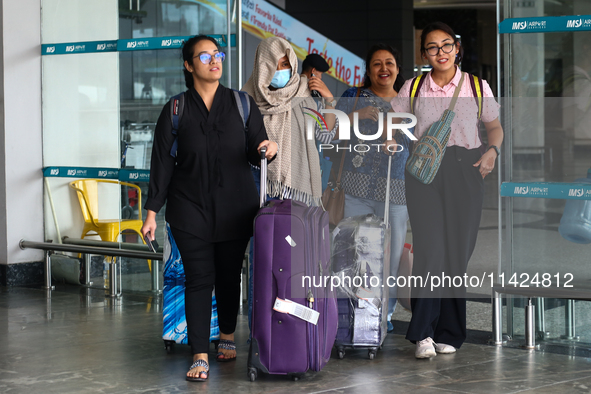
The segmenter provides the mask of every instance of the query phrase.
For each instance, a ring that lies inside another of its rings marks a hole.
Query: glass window
[[[149,170],[152,142],[155,125],[163,107],[170,97],[185,90],[180,49],[46,55],[42,57],[43,147],[44,167],[66,167],[73,172],[84,168]],[[42,0],[42,44],[73,43],[141,38],[182,37],[200,34],[227,34],[226,1],[96,0],[81,1],[69,0]],[[58,235],[79,238],[83,237],[86,210],[79,200],[80,194],[71,187],[71,182],[96,176],[77,172],[81,178],[53,177],[47,180],[45,194],[45,220],[46,238],[56,240]],[[147,182],[133,182],[129,184],[115,180],[115,182],[99,182],[96,191],[85,191],[86,198],[97,197],[95,219],[113,221],[118,235],[125,228],[122,219],[135,219],[140,225],[145,212],[138,207],[146,202],[147,194]],[[121,267],[123,290],[150,291],[152,284],[151,265],[142,260],[124,259]],[[116,240],[141,244],[136,222],[135,228],[113,239],[103,234],[102,240]],[[92,261],[91,278],[99,286],[103,286],[103,261]],[[156,240],[164,245],[164,207],[157,216],[159,229]],[[98,235],[89,239],[99,240]]]

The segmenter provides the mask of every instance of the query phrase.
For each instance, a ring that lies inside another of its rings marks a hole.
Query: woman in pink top
[[[414,261],[413,275],[424,277],[463,277],[475,246],[481,215],[484,193],[484,179],[494,168],[503,138],[503,132],[499,119],[499,106],[494,99],[489,85],[483,80],[483,102],[481,119],[485,126],[489,144],[483,155],[480,149],[481,143],[478,132],[478,107],[467,74],[460,89],[448,145],[440,167],[432,183],[424,185],[407,172],[405,177],[407,206],[413,234]],[[416,344],[415,357],[420,358],[430,358],[439,353],[454,353],[466,339],[466,287],[454,287],[447,278],[447,283],[432,292],[430,285],[422,289],[413,289],[412,316],[406,338]],[[414,112],[418,120],[415,134],[418,138],[436,121],[449,106],[453,94],[460,81],[462,73],[457,65],[461,59],[463,51],[455,34],[449,26],[439,21],[425,27],[421,36],[421,54],[432,67],[417,95]],[[408,80],[392,103],[393,111],[411,113],[409,100],[412,80]]]

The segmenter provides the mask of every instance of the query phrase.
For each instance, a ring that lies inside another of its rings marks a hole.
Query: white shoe
[[[456,353],[456,348],[451,345],[441,343],[437,343],[436,345],[435,343],[435,349],[437,353],[446,354]]]
[[[417,341],[416,346],[415,357],[419,359],[425,358],[429,358],[433,357],[437,355],[435,348],[435,344],[433,340],[428,336],[425,340]]]

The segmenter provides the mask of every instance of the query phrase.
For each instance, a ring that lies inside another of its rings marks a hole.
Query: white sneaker
[[[433,340],[428,336],[425,340],[417,341],[416,346],[415,357],[419,359],[425,358],[429,358],[433,357],[437,355],[435,348],[435,344]]]
[[[446,354],[456,353],[456,348],[451,345],[441,343],[437,343],[436,345],[435,343],[435,349],[437,353]]]

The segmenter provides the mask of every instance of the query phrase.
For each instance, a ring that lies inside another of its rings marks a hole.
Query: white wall
[[[42,260],[42,252],[35,250],[20,250],[18,243],[22,238],[39,241],[43,239],[43,187],[41,167],[42,163],[41,105],[40,0],[30,0],[8,1],[1,2],[2,14],[2,48],[1,69],[3,84],[1,106],[0,138],[1,142],[0,156],[2,171],[0,178],[0,264],[9,264]]]

